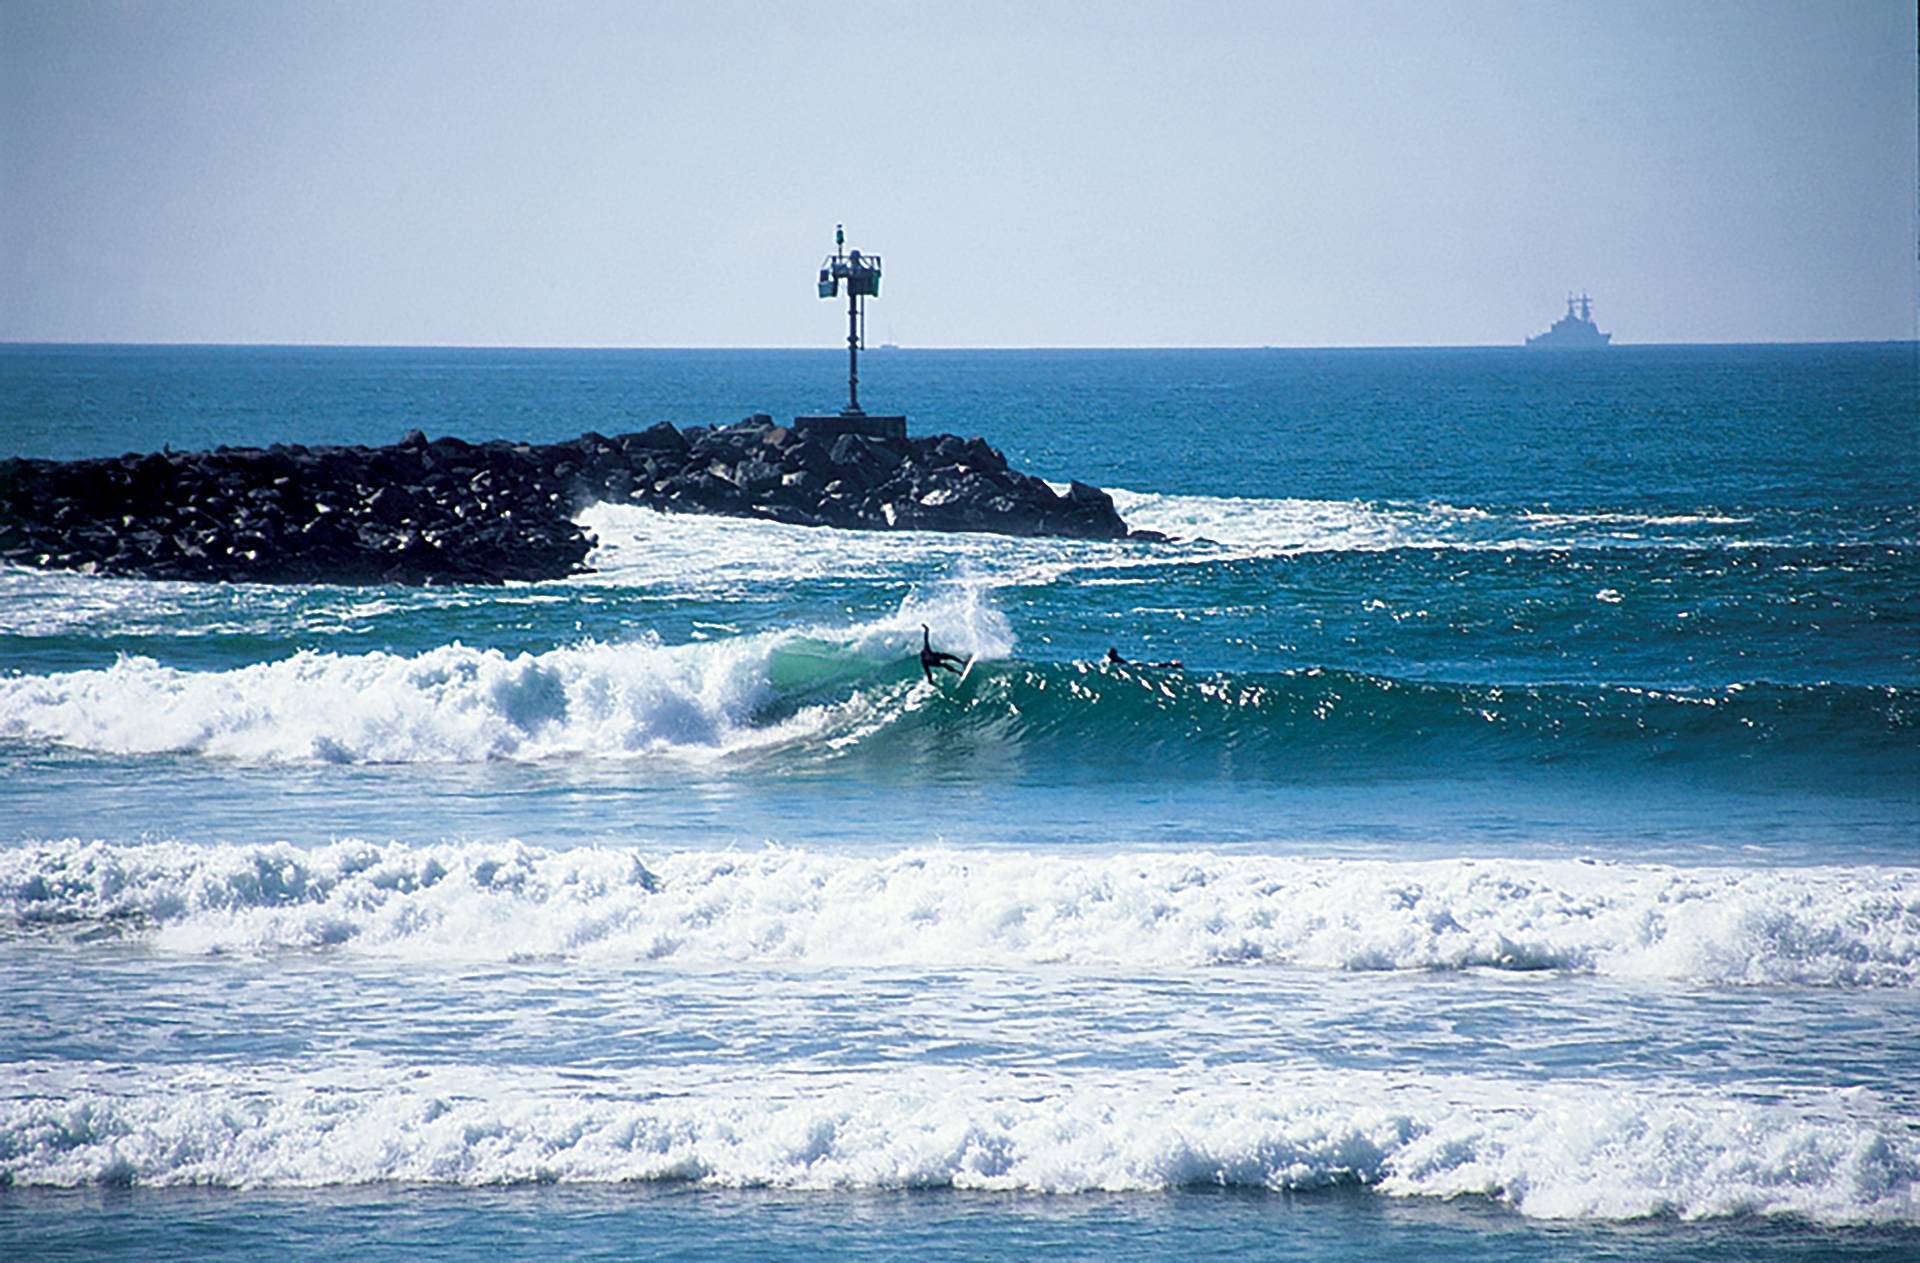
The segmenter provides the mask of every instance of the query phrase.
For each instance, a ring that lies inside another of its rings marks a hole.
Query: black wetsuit
[[[923,647],[920,653],[920,663],[929,684],[933,678],[932,672],[935,667],[941,667],[957,675],[961,673],[961,668],[965,661],[956,655],[933,650],[930,643],[930,630],[923,623]]]
[[[1176,659],[1163,662],[1146,662],[1135,664],[1119,655],[1116,648],[1110,646],[1103,661],[1108,665],[1136,665],[1151,669],[1183,669],[1183,661]]]

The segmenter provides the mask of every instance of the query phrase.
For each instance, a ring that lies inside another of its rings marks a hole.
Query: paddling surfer
[[[1151,669],[1183,669],[1183,664],[1181,660],[1176,659],[1163,662],[1151,662],[1131,663],[1117,653],[1117,648],[1110,646],[1107,651],[1104,661],[1106,665],[1135,665]]]
[[[929,625],[923,624],[923,646],[920,652],[919,660],[928,683],[933,681],[933,669],[939,667],[957,675],[962,674],[963,659],[956,655],[935,650],[931,646]]]

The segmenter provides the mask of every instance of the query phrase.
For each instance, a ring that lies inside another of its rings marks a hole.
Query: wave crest
[[[665,646],[652,637],[515,654],[451,644],[414,655],[313,653],[222,671],[184,671],[130,656],[105,669],[0,678],[0,736],[122,755],[180,753],[253,762],[466,763],[506,760],[660,757],[698,761],[757,754],[812,761],[872,758],[891,768],[940,766],[944,752],[985,745],[1024,749],[1072,772],[1227,770],[1240,778],[1412,774],[1442,762],[1723,765],[1733,775],[1749,774],[1754,759],[1788,767],[1801,757],[1911,779],[1920,694],[1909,688],[1841,684],[1739,684],[1703,691],[1618,686],[1465,684],[1317,669],[1207,674],[1011,659],[1013,633],[977,585],[949,585],[883,619],[834,628],[810,627]],[[941,627],[943,646],[983,659],[967,686],[924,687],[913,657],[923,620]]]

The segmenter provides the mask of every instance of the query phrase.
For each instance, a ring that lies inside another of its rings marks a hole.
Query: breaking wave
[[[812,628],[669,646],[649,635],[618,644],[590,642],[544,652],[512,654],[453,643],[415,655],[303,651],[288,658],[221,671],[180,671],[144,657],[122,657],[109,668],[0,679],[0,736],[118,754],[185,753],[256,762],[422,763],[650,755],[700,759],[791,745],[848,731],[865,722],[874,700],[859,687],[913,679],[909,650],[923,620],[939,620],[946,645],[968,654],[1003,655],[1012,643],[1006,621],[969,589],[952,589],[930,603],[908,600],[893,617],[845,628]]]
[[[1881,1107],[1831,1092],[1806,1102],[1762,1103],[1656,1086],[1624,1094],[1614,1085],[1315,1070],[1113,1073],[1088,1079],[1005,1078],[927,1067],[840,1076],[765,1072],[715,1086],[666,1078],[639,1083],[458,1067],[354,1065],[265,1085],[243,1073],[205,1068],[147,1073],[131,1083],[105,1069],[36,1073],[36,1094],[0,1100],[0,1179],[16,1185],[140,1184],[263,1187],[408,1182],[467,1185],[537,1182],[695,1182],[717,1186],[831,1189],[944,1188],[1059,1193],[1217,1186],[1301,1190],[1356,1184],[1392,1196],[1486,1196],[1534,1217],[1565,1219],[1787,1215],[1827,1223],[1911,1223],[1920,1217],[1920,1140]]]
[[[1909,868],[1710,869],[1551,860],[1382,861],[1146,853],[1081,856],[926,849],[875,857],[783,849],[645,855],[621,848],[544,849],[527,845],[337,843],[318,848],[61,841],[0,852],[0,906],[13,933],[48,927],[114,927],[167,950],[201,953],[331,950],[405,959],[565,959],[705,965],[1014,967],[1057,963],[1144,968],[1275,965],[1338,970],[1552,970],[1733,985],[1912,986],[1920,983],[1920,870]]]
[[[1482,763],[1719,766],[1743,774],[1759,759],[1910,777],[1920,736],[1920,692],[1895,686],[1752,683],[1700,691],[1617,686],[1463,684],[1319,669],[1207,674],[1007,658],[1013,639],[1005,620],[970,587],[866,624],[748,634],[671,646],[650,637],[516,654],[451,644],[417,654],[308,652],[228,670],[188,671],[129,656],[106,668],[0,678],[0,737],[119,755],[175,753],[251,762],[448,763],[575,758],[882,760],[892,769],[950,765],[953,753],[987,746],[1021,752],[1063,772],[1199,772],[1257,779],[1413,773],[1465,757]],[[982,659],[965,685],[926,686],[912,657],[921,621],[938,621],[946,646]]]

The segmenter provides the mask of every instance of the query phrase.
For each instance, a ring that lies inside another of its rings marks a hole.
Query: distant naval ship
[[[1598,330],[1591,317],[1591,300],[1585,292],[1576,297],[1570,294],[1567,301],[1567,313],[1546,332],[1526,339],[1525,346],[1547,349],[1580,349],[1604,347],[1610,343],[1611,334]]]

